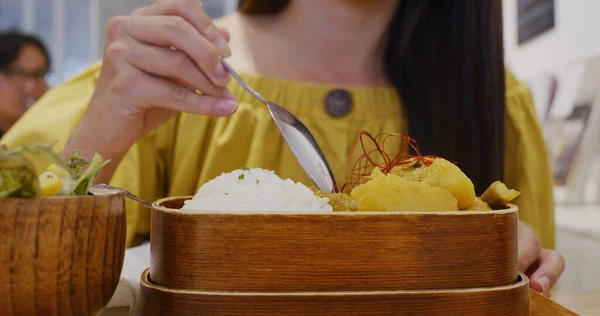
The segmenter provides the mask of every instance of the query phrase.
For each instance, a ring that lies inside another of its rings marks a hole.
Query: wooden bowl
[[[448,289],[465,289],[479,287],[495,287],[513,284],[517,279],[517,207],[501,211],[445,212],[429,213],[387,212],[340,212],[317,214],[196,213],[179,211],[186,198],[166,198],[155,202],[152,214],[150,276],[154,283],[167,288],[212,291],[270,292],[325,291],[382,291]]]
[[[142,275],[139,300],[133,311],[133,315],[177,315],[181,316],[194,315],[234,315],[238,316],[249,315],[255,316],[270,315],[318,315],[322,316],[333,315],[426,315],[430,316],[443,315],[460,315],[515,316],[528,315],[529,303],[528,290],[529,282],[526,276],[520,275],[516,283],[501,287],[452,290],[381,291],[355,292],[279,292],[275,293],[198,291],[188,290],[173,290],[153,284],[149,279],[149,274],[147,269]]]
[[[0,199],[0,309],[4,315],[97,315],[109,301],[115,290],[119,280],[125,253],[126,219],[123,195],[105,195],[101,196],[69,197],[58,197],[35,200],[17,199]]]

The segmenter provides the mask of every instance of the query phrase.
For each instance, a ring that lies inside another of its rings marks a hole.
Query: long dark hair
[[[46,47],[40,39],[33,35],[26,34],[13,30],[0,33],[0,71],[5,70],[13,63],[15,62],[24,46],[28,45],[32,45],[39,49],[46,59],[48,70],[50,67],[50,56]]]
[[[504,176],[505,75],[504,62],[501,0],[401,0],[389,28],[384,60],[388,78],[396,89],[408,113],[409,135],[418,141],[422,153],[435,155],[459,162],[459,166],[473,181],[479,194],[495,180],[502,180]],[[289,4],[290,0],[239,0],[238,10],[243,14],[255,15],[280,13]]]

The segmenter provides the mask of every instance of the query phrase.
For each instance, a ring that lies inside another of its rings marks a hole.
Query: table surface
[[[558,291],[552,295],[552,299],[556,302],[578,314],[587,316],[588,315],[600,315],[600,289],[595,291],[582,291],[578,292],[568,291]]]
[[[567,292],[558,291],[554,293],[552,299],[558,303],[578,314],[587,316],[598,315],[600,316],[600,290],[595,291]],[[110,308],[101,313],[100,316],[129,316],[129,308]]]
[[[104,310],[99,316],[128,316],[129,314],[129,309],[128,307],[126,308],[109,308]]]

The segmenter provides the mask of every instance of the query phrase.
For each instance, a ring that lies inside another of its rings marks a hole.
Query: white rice
[[[289,179],[283,180],[272,171],[256,168],[251,169],[239,169],[229,173],[224,173],[203,185],[192,199],[185,202],[182,211],[220,211],[224,212],[237,211],[259,213],[290,212],[333,212],[332,208],[328,203],[330,199],[317,197],[309,188],[300,183],[296,183]]]

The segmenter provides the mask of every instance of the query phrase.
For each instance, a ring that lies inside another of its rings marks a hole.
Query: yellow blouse
[[[279,176],[309,184],[309,180],[284,143],[264,106],[257,103],[233,79],[228,88],[241,101],[237,113],[229,118],[217,118],[188,114],[182,114],[170,120],[136,143],[129,151],[114,175],[110,184],[124,188],[149,201],[163,197],[193,195],[202,184],[222,173],[243,167],[257,167],[274,170]],[[395,90],[388,87],[343,87],[352,94],[353,108],[349,114],[341,118],[332,118],[324,108],[325,95],[337,86],[281,80],[257,75],[243,75],[246,81],[266,98],[284,106],[297,115],[313,133],[340,182],[348,177],[348,154],[360,130],[365,129],[374,134],[382,132],[406,133],[406,117]],[[552,180],[545,145],[529,91],[526,86],[507,74],[506,152],[505,183],[523,192],[516,202],[520,207],[520,218],[532,226],[545,247],[554,247],[554,233]],[[57,150],[62,149],[71,132],[84,114],[99,74],[100,62],[46,94],[0,141],[10,147],[36,142],[58,141]],[[134,202],[127,201],[127,246],[134,246],[148,235],[150,227],[150,212]]]

